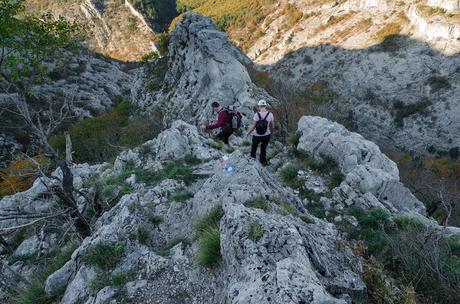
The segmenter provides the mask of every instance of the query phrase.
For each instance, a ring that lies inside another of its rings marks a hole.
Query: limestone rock
[[[235,105],[238,110],[248,115],[245,120],[252,118],[252,109],[260,98],[264,98],[271,102],[276,102],[267,93],[253,85],[246,68],[252,62],[239,49],[229,42],[226,34],[218,30],[209,18],[191,12],[184,15],[183,19],[172,32],[169,46],[168,67],[163,90],[153,93],[148,93],[138,101],[141,105],[153,107],[160,107],[165,115],[164,120],[169,122],[179,119],[195,124],[209,122],[215,119],[215,114],[211,113],[211,103],[216,101],[224,105]]]
[[[399,180],[399,172],[395,163],[382,153],[375,144],[365,139],[360,135],[349,131],[341,125],[320,117],[304,116],[299,120],[298,131],[300,137],[297,149],[313,156],[329,158],[336,162],[346,179],[339,188],[345,196],[345,200],[349,199],[358,201],[364,198],[366,202],[360,201],[364,207],[384,207],[392,213],[407,212],[425,214],[425,208]],[[360,194],[352,194],[356,191]]]

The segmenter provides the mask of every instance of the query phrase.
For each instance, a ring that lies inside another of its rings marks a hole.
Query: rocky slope
[[[276,21],[264,25],[265,35],[255,42],[248,54],[276,78],[293,83],[302,91],[309,91],[317,82],[326,82],[328,89],[336,94],[334,101],[356,122],[359,131],[379,143],[393,145],[420,154],[429,154],[437,151],[446,152],[460,145],[459,130],[460,104],[457,99],[458,91],[460,62],[457,54],[460,49],[458,42],[460,24],[455,12],[449,13],[429,7],[422,3],[414,4],[410,1],[403,5],[388,1],[350,1],[337,5],[333,3],[313,5],[304,3],[296,4],[303,14],[303,18],[290,28],[283,27],[284,15],[267,19]],[[390,38],[384,37],[393,34],[401,35]]]
[[[35,96],[31,97],[29,101],[34,107],[43,107],[46,101],[52,100],[66,100],[72,104],[74,117],[78,119],[102,113],[113,106],[115,102],[131,98],[131,86],[134,76],[129,66],[82,50],[79,54],[72,54],[66,57],[67,64],[62,66],[56,62],[49,63],[51,81],[34,87]],[[25,134],[23,123],[18,117],[9,113],[1,113],[0,128],[0,141],[2,141],[0,161],[0,167],[4,165],[20,151],[25,150],[29,142]],[[0,91],[0,106],[5,107],[18,97],[16,93],[7,94]]]
[[[163,106],[168,128],[152,140],[135,149],[123,151],[112,164],[105,163],[97,165],[75,164],[72,168],[75,175],[75,187],[91,197],[100,197],[105,211],[98,217],[89,211],[82,198],[77,199],[92,225],[92,235],[82,240],[72,238],[72,228],[68,222],[57,217],[50,220],[46,225],[38,224],[31,229],[13,232],[8,230],[11,226],[25,223],[26,219],[10,218],[9,214],[19,211],[46,213],[60,211],[42,182],[53,184],[54,180],[37,180],[28,191],[3,198],[0,202],[0,214],[5,217],[0,223],[6,241],[17,244],[13,254],[1,253],[0,294],[2,301],[8,301],[15,290],[40,272],[37,262],[66,250],[73,252],[37,284],[47,296],[64,303],[338,303],[366,302],[366,287],[361,277],[362,261],[336,227],[336,223],[345,221],[357,226],[357,219],[344,213],[348,207],[381,208],[395,217],[402,216],[418,219],[442,235],[460,234],[457,227],[439,228],[434,220],[425,217],[425,208],[400,182],[397,166],[373,143],[335,123],[321,117],[303,116],[298,125],[299,142],[293,149],[274,142],[270,149],[271,165],[266,168],[247,156],[249,148],[242,138],[235,136],[232,141],[235,151],[223,149],[195,126],[175,118],[179,116],[195,123],[207,116],[209,102],[218,99],[227,102],[236,97],[242,110],[248,113],[258,97],[268,95],[252,83],[245,68],[246,59],[208,19],[195,14],[188,14],[172,34],[169,61],[170,68],[160,89],[153,93],[136,91],[145,107]],[[307,197],[281,180],[283,169],[294,161],[292,153],[306,157],[332,159],[343,178],[339,184],[328,184],[326,178],[310,170],[296,173],[300,186],[316,193],[315,198]],[[211,268],[198,266],[203,243],[203,234],[218,239],[217,259]],[[325,215],[322,219],[313,215],[312,206],[320,207]],[[195,99],[188,95],[195,91],[190,86],[200,87]],[[220,160],[225,155],[230,158]]]
[[[312,201],[300,198],[296,192],[280,183],[273,167],[265,168],[246,156],[245,146],[239,146],[226,161],[237,169],[229,173],[216,157],[224,155],[225,151],[212,149],[212,141],[200,134],[195,127],[181,121],[174,121],[172,127],[141,147],[121,153],[112,167],[105,164],[93,166],[74,165],[75,185],[88,194],[95,191],[95,181],[121,175],[131,166],[138,168],[125,182],[130,185],[131,193],[124,195],[115,206],[106,212],[94,223],[93,235],[82,241],[65,265],[46,279],[45,290],[48,295],[62,297],[59,303],[175,303],[180,302],[203,303],[325,303],[349,303],[353,300],[365,300],[365,286],[360,278],[361,262],[341,238],[333,224],[313,216],[307,209]],[[395,164],[379,151],[376,145],[334,123],[318,117],[303,117],[299,124],[300,140],[297,149],[311,154],[334,157],[339,163],[339,168],[346,177],[339,187],[333,189],[333,203],[325,196],[320,200],[326,209],[339,211],[348,206],[377,207],[385,209],[395,215],[404,215],[423,219],[424,208],[400,182]],[[196,256],[199,244],[196,227],[199,221],[218,206],[222,207],[223,215],[218,224],[221,258],[218,265],[209,271],[196,265]],[[29,211],[46,212],[52,205],[51,198],[42,195],[46,190],[38,179],[31,190],[1,199],[0,204],[1,211],[7,211],[14,204]],[[153,173],[168,166],[168,162],[179,163],[191,155],[202,161],[190,167],[197,177],[191,184],[172,178],[149,184],[142,180],[141,169]],[[56,234],[44,237],[30,235],[14,252],[15,257],[24,257],[51,252],[58,246],[62,235]],[[116,266],[108,270],[89,263],[87,255],[101,244],[124,247]],[[11,269],[27,277],[35,269],[24,258],[10,264],[4,260],[4,275],[13,282],[17,279]],[[110,277],[125,275],[125,281],[116,286],[100,279],[103,274]],[[250,223],[255,223],[263,230],[257,239],[252,238],[249,229]],[[182,202],[176,202],[171,198],[179,191],[187,191],[191,195]],[[135,233],[141,229],[149,230],[149,239],[139,239]],[[266,202],[266,207],[254,207],[253,200],[262,197]],[[287,148],[274,157],[287,160]],[[2,222],[2,229],[22,222]],[[424,218],[425,223],[436,225],[431,220]]]
[[[176,303],[182,301],[201,303],[227,302],[232,303],[321,303],[325,301],[332,303],[350,303],[351,299],[363,299],[365,288],[359,276],[361,270],[359,261],[347,246],[337,248],[337,243],[341,241],[333,224],[314,217],[306,209],[307,200],[301,200],[294,191],[281,185],[272,169],[264,169],[254,160],[249,159],[239,151],[231,153],[229,161],[237,170],[229,174],[215,157],[224,153],[210,147],[211,141],[200,135],[195,127],[177,120],[156,139],[144,144],[151,152],[142,155],[140,148],[124,152],[117,159],[113,167],[78,165],[74,167],[76,186],[85,191],[94,191],[91,181],[103,177],[120,175],[130,165],[154,172],[165,166],[165,161],[181,162],[190,153],[203,162],[191,168],[201,177],[189,185],[177,180],[167,179],[153,185],[143,183],[136,174],[128,178],[134,192],[122,197],[119,202],[95,222],[93,236],[83,241],[66,264],[46,279],[45,291],[50,295],[64,294],[60,303],[110,303],[115,299],[127,303]],[[330,137],[323,137],[317,132],[315,139],[324,138],[324,142],[342,142],[343,146],[337,145],[337,155],[347,155],[347,164],[340,167],[348,177],[336,192],[348,188],[348,197],[336,198],[343,204],[352,204],[363,199],[387,208],[397,213],[400,209],[413,216],[421,216],[420,204],[406,189],[396,192],[386,180],[398,181],[396,166],[382,154],[376,146],[366,141],[356,134],[348,133],[340,126],[323,120],[329,125]],[[195,238],[195,224],[216,206],[222,206],[224,214],[219,224],[222,260],[214,270],[210,271],[196,267],[195,258],[198,244]],[[85,254],[100,243],[125,246],[122,258],[109,274],[132,273],[127,283],[117,287],[110,286],[91,292],[93,284],[102,270],[85,262]],[[20,208],[39,208],[42,213],[52,205],[47,198],[40,198],[45,189],[38,180],[29,191],[5,198],[0,203],[3,211],[20,200]],[[357,185],[353,180],[359,169],[354,167],[373,168],[374,181],[366,180],[381,187]],[[16,257],[37,254],[39,241],[33,237],[24,241],[15,252]],[[258,240],[248,239],[248,225],[255,222],[262,226],[263,234]],[[151,231],[151,239],[144,243],[132,238],[132,233],[141,227]],[[171,195],[179,190],[191,192],[193,196],[182,203],[171,202]],[[31,269],[27,262],[20,261],[9,266],[25,276]],[[315,117],[304,117],[299,126],[300,132],[313,132],[306,125],[320,119]],[[356,153],[347,149],[355,144],[368,153],[365,157],[350,161]],[[250,203],[258,197],[264,197],[269,205],[262,210],[251,207]],[[160,255],[160,250],[175,239],[189,239],[174,246],[165,254]],[[300,141],[299,148],[316,145],[306,134]],[[403,207],[391,197],[392,193],[400,193],[400,200],[410,199]],[[56,237],[40,241],[47,244],[45,248],[56,246]],[[149,224],[149,218],[155,215],[163,220],[158,225]],[[2,227],[12,226],[13,222],[2,222]],[[6,275],[12,275],[5,267]],[[41,202],[32,205],[38,198]]]
[[[460,105],[458,99],[460,62],[458,57],[460,32],[459,12],[456,1],[393,1],[379,0],[365,1],[286,1],[275,5],[256,27],[250,22],[246,27],[229,29],[233,38],[246,31],[251,41],[233,40],[236,44],[245,47],[247,55],[263,70],[279,81],[291,84],[302,94],[316,94],[315,88],[324,88],[328,96],[334,96],[333,101],[336,105],[330,117],[342,112],[342,118],[351,119],[361,133],[380,144],[395,146],[419,154],[444,154],[460,145],[459,130]],[[218,8],[212,10],[213,18],[220,20],[224,17],[214,17]]]
[[[153,28],[161,30],[160,25],[148,23],[143,15],[127,0],[120,1],[116,0],[105,1],[93,0],[71,1],[61,1],[47,0],[45,1],[27,0],[25,4],[28,11],[41,13],[50,12],[56,17],[63,16],[67,19],[72,21],[76,21],[83,25],[87,36],[86,41],[90,49],[94,51],[115,59],[127,61],[137,61],[141,60],[143,56],[157,50],[154,44],[155,34]]]

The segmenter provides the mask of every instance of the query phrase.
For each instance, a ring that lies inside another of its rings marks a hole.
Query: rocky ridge
[[[154,185],[145,184],[135,173],[125,181],[131,185],[132,192],[121,197],[118,203],[95,222],[92,236],[83,240],[66,264],[47,278],[44,291],[50,295],[63,295],[60,303],[140,303],[176,303],[180,301],[195,303],[227,302],[232,303],[321,303],[351,303],[351,300],[365,299],[365,286],[360,278],[361,262],[341,238],[333,223],[315,217],[306,209],[310,201],[300,199],[296,192],[280,183],[272,167],[265,168],[246,156],[247,151],[243,145],[229,155],[227,162],[237,168],[231,173],[227,172],[221,162],[215,159],[227,152],[212,148],[212,141],[200,134],[196,127],[181,121],[175,121],[170,128],[142,146],[120,154],[113,165],[74,165],[75,185],[87,193],[94,191],[94,179],[120,175],[129,166],[152,172],[160,170],[170,162],[179,163],[191,155],[202,161],[190,167],[198,177],[191,185],[175,179],[166,179]],[[377,146],[337,124],[318,117],[303,117],[299,124],[300,139],[297,149],[317,157],[333,157],[346,177],[340,186],[333,189],[336,205],[332,207],[356,205],[365,208],[382,208],[396,215],[405,214],[410,217],[423,218],[424,208],[398,181],[396,165],[378,150]],[[195,258],[198,247],[195,226],[205,215],[221,205],[223,215],[219,225],[221,261],[212,271],[197,267]],[[124,250],[119,263],[109,271],[110,275],[131,274],[121,286],[103,286],[94,291],[93,285],[102,270],[89,264],[84,256],[100,243],[116,246],[123,244]],[[6,211],[12,203],[20,201],[22,207],[39,206],[42,212],[52,205],[50,199],[41,197],[44,190],[41,182],[37,181],[29,191],[1,199],[0,205]],[[40,241],[46,246],[38,247],[37,236],[30,236],[16,250],[15,255],[37,254],[38,248],[55,248],[58,236],[48,236]],[[248,226],[255,222],[262,228],[262,234],[257,240],[249,237]],[[194,194],[181,203],[172,201],[170,196],[178,191],[187,191]],[[10,266],[23,275],[34,271],[25,262],[19,261]],[[150,230],[151,236],[147,242],[133,237],[133,233],[141,228]],[[262,196],[268,204],[264,209],[255,208],[252,202]],[[148,220],[154,216],[163,220],[154,224]],[[319,200],[327,207],[329,198]],[[4,264],[5,273],[15,278]],[[277,157],[285,158],[286,148]],[[3,228],[14,223],[4,223]],[[433,223],[425,217],[427,223]]]
[[[252,84],[245,68],[246,58],[226,40],[226,36],[216,31],[209,19],[190,13],[173,33],[169,57],[171,69],[166,76],[164,86],[153,94],[143,91],[132,92],[144,97],[140,103],[146,107],[164,106],[168,128],[157,137],[137,148],[122,152],[112,165],[106,163],[97,165],[77,164],[73,166],[76,188],[91,194],[97,193],[98,184],[123,177],[120,185],[116,185],[114,191],[130,188],[116,203],[93,222],[93,235],[77,243],[77,247],[64,265],[46,278],[44,289],[47,295],[59,298],[61,303],[231,303],[347,303],[366,300],[366,288],[360,276],[362,271],[361,262],[333,224],[342,219],[342,211],[350,206],[384,209],[394,216],[403,215],[421,220],[437,228],[435,221],[425,217],[424,207],[400,182],[396,165],[383,154],[375,144],[335,123],[323,118],[304,116],[298,124],[299,143],[294,150],[318,158],[332,158],[345,179],[330,191],[332,195],[320,192],[318,202],[301,197],[297,191],[280,182],[280,171],[291,159],[289,148],[277,143],[271,149],[273,165],[265,167],[247,156],[248,148],[240,137],[233,137],[234,152],[222,149],[193,125],[176,119],[179,115],[194,123],[206,118],[210,102],[217,98],[231,100],[236,96],[243,111],[249,112],[257,99],[263,96],[276,103],[267,93]],[[220,206],[222,214],[216,228],[220,242],[220,262],[211,269],[198,267],[196,257],[200,244],[196,225]],[[3,198],[0,202],[0,212],[9,212],[12,206],[31,212],[44,212],[56,207],[41,181],[37,180],[30,190]],[[13,255],[25,257],[47,254],[65,243],[65,231],[72,228],[64,221],[55,235],[40,233],[25,236]],[[16,274],[29,278],[39,270],[25,258],[12,260],[2,255],[2,281],[14,282],[15,286],[24,286]],[[88,255],[101,244],[118,248],[120,253],[117,264],[107,270],[89,262]],[[172,173],[171,165],[186,167],[194,177],[186,181],[182,175],[169,175],[153,182],[144,179],[166,169]],[[308,207],[314,203],[319,203],[323,209],[337,217],[321,219],[310,213]],[[186,83],[193,79],[201,88],[195,104],[186,95],[193,91]],[[311,180],[322,181],[315,173],[305,172],[303,181],[309,190]],[[124,278],[118,285],[104,280],[104,276]],[[189,193],[178,202],[173,198],[178,193]],[[259,235],[250,234],[250,227],[256,225],[259,230]],[[7,300],[8,292],[0,288],[0,297]],[[139,237],[139,231],[149,231],[149,238]],[[2,222],[4,228],[22,221]],[[230,157],[224,164],[218,159],[225,154]],[[253,204],[257,198],[266,202],[262,206]],[[448,234],[458,233],[458,229],[448,228]],[[230,163],[235,171],[224,170]],[[8,241],[14,238],[14,234],[6,236]],[[353,217],[347,217],[347,221],[356,222]],[[85,207],[80,197],[80,209]]]
[[[264,91],[253,84],[245,66],[252,63],[241,51],[228,41],[227,35],[217,29],[210,19],[195,13],[187,13],[182,22],[177,25],[171,34],[168,57],[168,66],[164,81],[159,84],[157,90],[153,92],[144,89],[145,79],[149,70],[140,73],[137,88],[133,99],[146,108],[160,108],[164,114],[165,121],[171,121],[178,118],[193,123],[212,121],[214,117],[210,110],[210,106],[213,101],[217,101],[224,105],[235,105],[240,111],[249,114],[260,98],[264,98],[271,102],[276,101]]]

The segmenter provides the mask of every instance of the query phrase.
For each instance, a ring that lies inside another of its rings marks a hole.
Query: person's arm
[[[222,127],[224,124],[226,116],[226,113],[224,112],[219,112],[218,114],[218,118],[216,123],[212,124],[206,125],[206,129],[214,129]]]
[[[256,121],[253,121],[249,129],[248,128],[247,136],[248,136],[252,133],[256,126]]]
[[[270,123],[270,130],[272,134],[275,128],[275,123],[274,116],[275,115],[271,114],[272,115],[272,119]]]

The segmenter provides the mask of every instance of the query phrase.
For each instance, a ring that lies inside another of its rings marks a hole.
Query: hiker
[[[247,136],[250,136],[252,133],[252,138],[251,157],[256,158],[256,154],[259,143],[261,144],[260,158],[259,159],[262,165],[267,165],[266,154],[266,150],[272,133],[274,129],[274,115],[267,110],[268,105],[266,101],[262,99],[258,103],[258,112],[254,114],[253,122],[251,126],[248,131]]]
[[[241,123],[241,114],[235,111],[233,107],[223,107],[217,102],[212,102],[211,106],[214,112],[217,113],[217,122],[213,124],[205,124],[201,125],[201,128],[210,130],[219,128],[221,129],[217,136],[224,144],[229,145],[229,138],[233,133],[239,127]]]

